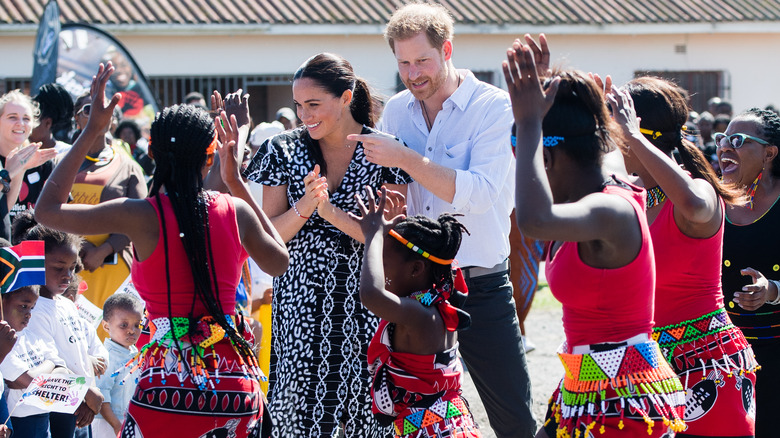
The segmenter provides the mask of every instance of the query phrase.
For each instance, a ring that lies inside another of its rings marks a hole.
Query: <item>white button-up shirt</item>
[[[379,129],[402,139],[409,147],[438,164],[454,169],[456,173],[456,188],[453,202],[449,203],[437,197],[415,181],[408,186],[408,215],[422,214],[434,219],[444,212],[464,214],[457,219],[472,233],[464,236],[457,258],[460,267],[472,266],[491,267],[502,262],[509,254],[510,215],[514,200],[514,161],[510,141],[510,132],[513,121],[510,99],[506,92],[477,79],[469,70],[459,70],[466,77],[457,89],[444,103],[429,132],[418,100],[407,90],[398,93],[387,102]]]

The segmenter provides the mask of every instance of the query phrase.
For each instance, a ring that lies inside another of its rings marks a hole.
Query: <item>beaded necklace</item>
[[[659,205],[666,200],[666,196],[660,186],[656,186],[647,190],[646,197],[646,208],[649,209],[658,205]]]
[[[89,155],[85,155],[85,160],[95,163],[102,162],[100,161],[106,162],[110,162],[113,158],[115,153],[113,147],[109,147],[104,149],[99,153],[97,157],[93,157]],[[105,152],[108,148],[110,152],[110,157],[106,157],[107,154]]]
[[[750,210],[753,210],[754,206],[754,197],[763,174],[763,169],[758,175],[754,181],[747,190],[746,194],[749,198],[747,205]]]

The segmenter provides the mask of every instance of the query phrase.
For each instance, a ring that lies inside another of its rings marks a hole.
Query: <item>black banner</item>
[[[50,0],[41,16],[33,53],[34,60],[33,65],[33,71],[30,94],[35,96],[39,87],[45,84],[54,82],[57,76],[58,44],[59,40],[58,36],[61,28],[59,16],[60,14],[56,0]]]
[[[143,73],[127,49],[111,35],[93,26],[86,24],[65,23],[59,34],[59,55],[57,67],[57,82],[66,88],[75,99],[80,95],[89,91],[92,77],[96,72],[99,63],[112,62],[115,67],[115,71],[107,85],[106,94],[110,96],[115,93],[120,93],[122,98],[118,106],[123,113],[124,118],[134,119],[142,127],[149,127],[155,115],[159,110],[159,105],[153,94]]]

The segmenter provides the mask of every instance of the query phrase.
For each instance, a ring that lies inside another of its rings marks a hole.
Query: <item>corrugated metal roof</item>
[[[58,0],[63,22],[84,22],[102,25],[141,25],[145,24],[170,25],[227,24],[233,25],[346,24],[383,25],[395,9],[407,2],[403,0]],[[622,24],[747,22],[780,21],[780,0],[439,0],[451,11],[457,22],[462,24],[513,25],[599,25]],[[0,25],[17,24],[37,24],[47,0],[0,0]]]

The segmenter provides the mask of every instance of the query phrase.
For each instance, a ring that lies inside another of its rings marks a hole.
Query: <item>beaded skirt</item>
[[[565,376],[551,399],[546,422],[544,427],[549,436],[563,438],[595,435],[607,437],[612,436],[644,436],[659,437],[684,429],[683,414],[685,399],[685,391],[677,376],[663,358],[656,342],[647,341],[632,345],[619,347],[603,351],[580,354],[567,353],[568,348],[565,344],[557,351],[565,370]]]
[[[760,367],[756,361],[751,347],[740,330],[732,324],[725,310],[721,308],[694,319],[667,326],[655,328],[651,338],[657,341],[664,356],[678,375],[686,390],[685,434],[699,436],[753,436],[755,428],[755,373]]]

